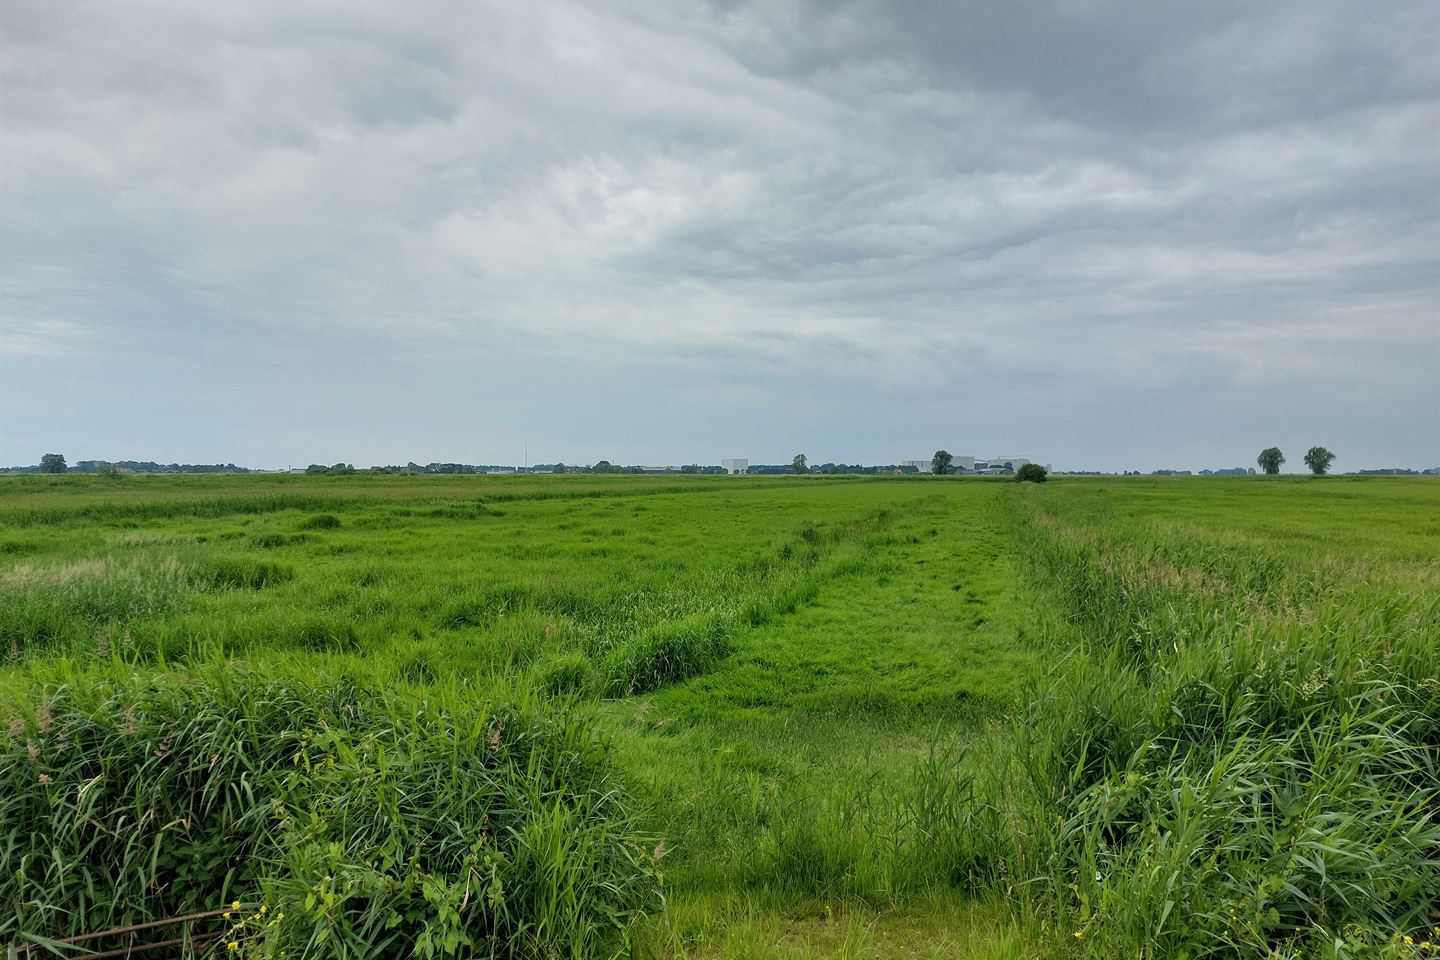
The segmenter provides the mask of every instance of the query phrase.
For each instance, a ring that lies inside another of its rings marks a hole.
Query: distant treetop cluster
[[[1329,472],[1330,466],[1336,460],[1336,455],[1323,446],[1312,446],[1305,455],[1303,460],[1315,476],[1322,476]],[[1262,450],[1257,459],[1257,463],[1266,475],[1278,475],[1280,468],[1286,461],[1282,451],[1277,447],[1270,447]]]

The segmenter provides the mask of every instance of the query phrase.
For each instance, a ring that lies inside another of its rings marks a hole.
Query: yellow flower
[[[268,913],[268,906],[261,905],[263,906],[260,909],[260,914],[263,915]]]
[[[227,951],[236,951],[238,948],[238,942],[233,940],[228,941],[226,945]]]
[[[1407,935],[1403,937],[1403,942],[1407,945],[1413,945],[1413,940],[1411,936]]]
[[[1083,940],[1083,932],[1078,930],[1072,935],[1078,940]]]
[[[229,920],[232,916],[232,914],[229,910],[223,913],[223,919]]]
[[[237,900],[232,902],[231,909],[237,911],[241,909],[241,902]]]

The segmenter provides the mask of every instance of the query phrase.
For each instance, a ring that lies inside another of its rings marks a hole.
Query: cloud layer
[[[1345,467],[1440,464],[1440,57],[1440,8],[1421,0],[1364,8],[1341,2],[1126,4],[1097,2],[544,4],[267,2],[228,5],[138,2],[7,4],[0,26],[0,317],[4,367],[0,462],[33,462],[40,453],[279,464],[313,459],[518,461],[528,441],[535,459],[713,462],[724,456],[891,461],[934,451],[1018,452],[1080,469],[1248,463],[1261,446],[1330,445]]]

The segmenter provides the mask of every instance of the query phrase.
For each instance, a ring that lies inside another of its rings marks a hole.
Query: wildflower
[[[1413,944],[1413,939],[1410,935],[1403,936],[1403,942],[1408,946]]]
[[[1083,940],[1083,931],[1078,930],[1072,935],[1078,940]]]
[[[227,920],[231,919],[232,915],[231,911],[227,911],[223,913],[223,919]]]
[[[231,940],[226,942],[226,950],[232,952],[238,950],[238,942],[234,940]]]
[[[268,906],[263,905],[260,909],[260,914],[263,915],[268,913]]]
[[[241,905],[240,901],[236,900],[231,903],[231,909],[235,911],[239,911],[242,905]]]

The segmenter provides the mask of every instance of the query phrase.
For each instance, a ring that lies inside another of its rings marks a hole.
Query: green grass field
[[[81,956],[56,940],[204,910],[229,913],[143,934],[187,939],[182,953],[255,956],[788,957],[1440,957],[1440,482],[1398,479],[1061,479],[1035,486],[962,477],[0,477],[0,714],[0,943],[30,944],[31,955]]]

